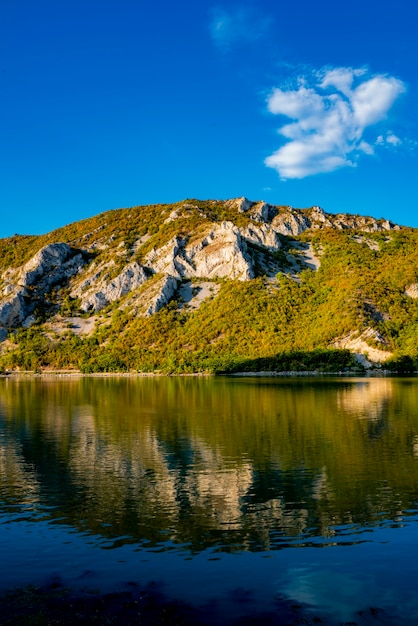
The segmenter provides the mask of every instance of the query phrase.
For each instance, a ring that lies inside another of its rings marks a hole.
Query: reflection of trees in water
[[[8,486],[3,496],[6,502],[36,500],[42,507],[51,507],[48,514],[81,528],[119,541],[171,541],[188,543],[193,550],[213,545],[247,546],[248,550],[273,547],[293,537],[308,539],[316,535],[331,537],[337,524],[368,524],[381,520],[382,514],[394,517],[415,505],[417,470],[412,452],[418,436],[414,390],[402,382],[385,379],[310,381],[231,381],[219,379],[83,379],[58,382],[27,381],[0,386],[0,412],[3,424],[0,445],[0,471]]]
[[[36,509],[39,501],[40,486],[33,468],[27,466],[23,461],[20,450],[16,450],[13,443],[7,443],[0,440],[0,475],[1,479],[0,488],[0,502],[4,503],[3,507],[8,514],[20,510],[23,505],[31,510]]]

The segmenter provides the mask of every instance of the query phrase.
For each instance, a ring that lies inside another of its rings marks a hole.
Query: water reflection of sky
[[[235,618],[248,612],[277,611],[279,599],[301,604],[308,613],[330,619],[334,624],[357,619],[356,613],[376,608],[383,610],[386,619],[391,618],[394,624],[416,624],[418,617],[418,598],[416,591],[418,548],[418,517],[414,517],[402,528],[381,528],[372,530],[367,542],[324,548],[285,549],[271,552],[229,554],[210,550],[191,556],[186,548],[167,544],[167,550],[140,550],[135,546],[126,544],[114,550],[98,549],[103,539],[77,534],[71,528],[45,522],[2,525],[0,535],[0,552],[6,557],[2,564],[0,586],[5,587],[34,582],[33,572],[37,572],[37,580],[47,581],[57,576],[76,589],[99,588],[105,591],[123,589],[127,582],[134,580],[144,584],[151,581],[160,584],[167,594],[191,602],[196,606],[215,605],[223,614],[228,613]]]
[[[377,606],[390,615],[418,618],[415,592],[418,515],[418,468],[415,454],[418,438],[418,399],[413,382],[392,379],[269,382],[217,381],[93,381],[67,386],[8,385],[7,391],[0,386],[0,547],[4,562],[1,587],[58,575],[72,583],[106,587],[132,580],[162,580],[168,592],[200,604],[214,600],[236,613],[238,605],[274,608],[283,597],[347,621],[355,611]]]

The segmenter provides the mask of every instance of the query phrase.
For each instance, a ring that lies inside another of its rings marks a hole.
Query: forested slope
[[[418,231],[381,220],[352,215],[329,215],[317,207],[301,210],[238,199],[227,201],[186,201],[170,205],[158,205],[115,210],[69,225],[42,236],[16,236],[0,241],[0,364],[3,369],[37,370],[47,368],[93,371],[150,371],[177,372],[210,371],[344,369],[359,364],[410,370],[416,366],[418,358]]]

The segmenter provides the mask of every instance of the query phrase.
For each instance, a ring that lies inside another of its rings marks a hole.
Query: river
[[[378,610],[389,624],[416,624],[418,620],[418,596],[416,592],[418,545],[418,379],[373,377],[257,378],[176,377],[134,378],[39,378],[4,378],[0,380],[0,548],[1,552],[0,589],[60,577],[67,585],[108,590],[120,588],[129,581],[159,584],[169,596],[180,598],[200,608],[211,607],[232,619],[266,610],[274,612],[297,603],[308,614],[338,624]]]

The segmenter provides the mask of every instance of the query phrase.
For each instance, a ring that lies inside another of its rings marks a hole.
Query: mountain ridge
[[[350,214],[328,214],[317,205],[303,210],[240,198],[223,201],[187,200],[173,204],[138,207],[108,211],[39,236],[17,236],[0,240],[0,365],[11,368],[54,367],[60,364],[70,367],[96,370],[153,370],[228,369],[242,357],[268,358],[291,351],[334,350],[351,351],[362,365],[390,362],[392,358],[416,358],[409,334],[414,335],[418,286],[417,231],[386,220]],[[246,310],[251,303],[260,309],[259,323],[266,322],[249,348],[239,334],[248,335],[254,312],[248,311],[247,320],[233,313],[237,326],[223,332],[227,293],[236,290],[237,305]],[[206,310],[208,327],[213,326],[204,341],[190,342],[185,328],[197,322]],[[303,319],[314,325],[315,310],[323,333],[312,327],[312,340],[300,341],[298,327]],[[166,348],[145,338],[158,317],[166,344]],[[387,310],[388,288],[397,304],[396,316]],[[328,333],[325,320],[332,309],[341,322],[332,321]],[[80,342],[71,360],[66,348],[74,341]],[[284,316],[282,299],[286,293],[288,311]],[[397,260],[392,271],[378,271]],[[42,354],[33,349],[35,334]],[[401,337],[409,327],[407,346]],[[126,339],[129,356],[122,347],[122,337]],[[115,318],[124,319],[122,333]],[[272,319],[264,319],[270,307]],[[341,284],[334,282],[340,272]],[[278,327],[272,336],[271,325]],[[325,300],[318,303],[319,292]],[[252,294],[256,285],[260,293]]]

